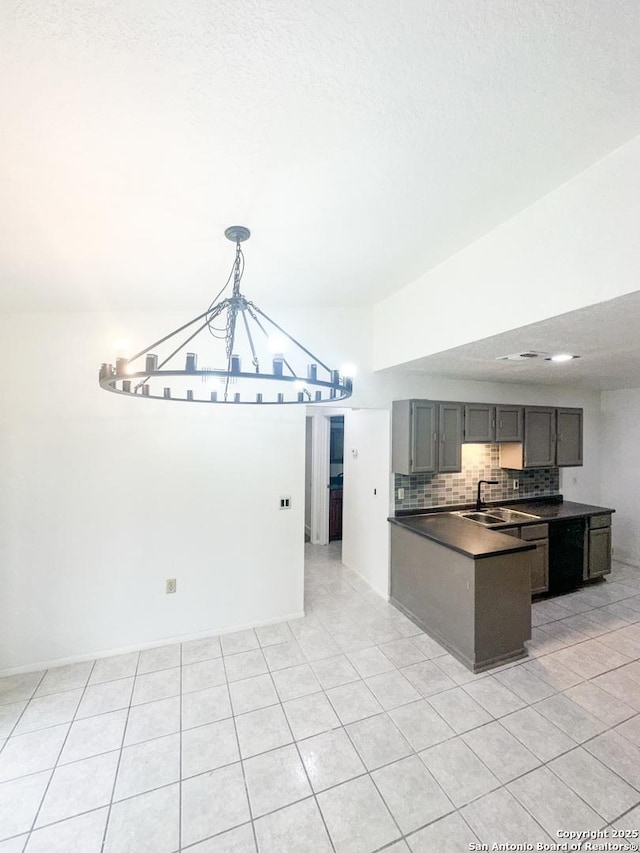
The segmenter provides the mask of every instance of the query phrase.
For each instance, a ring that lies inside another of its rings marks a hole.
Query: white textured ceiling
[[[0,310],[50,310],[140,307],[177,308],[207,304],[231,261],[233,249],[220,235],[226,225],[238,222],[253,228],[244,291],[270,305],[289,299],[300,305],[368,304],[397,289],[640,132],[640,6],[636,0],[402,0],[233,0],[5,0],[0,6]]]
[[[454,378],[466,378],[484,381],[566,385],[598,391],[640,387],[640,336],[638,320],[640,316],[640,291],[561,315],[414,361],[402,367],[407,369]],[[548,354],[567,353],[578,355],[578,359],[563,363],[552,363],[541,356],[533,360],[513,361],[495,360],[501,357],[528,351],[535,351]]]

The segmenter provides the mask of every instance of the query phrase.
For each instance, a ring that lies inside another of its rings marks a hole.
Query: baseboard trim
[[[283,616],[267,619],[256,622],[246,623],[221,629],[211,629],[191,634],[175,635],[141,643],[61,658],[50,659],[3,669],[0,669],[0,677],[15,675],[62,666],[75,663],[80,663],[158,647],[232,633],[239,631],[285,622],[305,617],[304,611],[300,611]]]
[[[640,560],[636,554],[615,548],[612,557],[613,562],[621,563],[636,568],[640,568]]]
[[[388,593],[382,593],[372,585],[368,578],[367,578],[359,571],[354,567],[342,559],[343,564],[357,575],[362,581],[366,583],[368,587],[384,600],[388,602],[390,601],[390,597]]]

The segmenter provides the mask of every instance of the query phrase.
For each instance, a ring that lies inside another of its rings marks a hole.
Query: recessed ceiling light
[[[504,356],[498,357],[495,360],[521,361],[525,361],[535,359],[544,356],[548,356],[549,353],[531,350],[523,351]]]
[[[575,359],[579,358],[579,356],[571,354],[565,353],[560,353],[554,355],[547,359],[554,362],[566,362]]]

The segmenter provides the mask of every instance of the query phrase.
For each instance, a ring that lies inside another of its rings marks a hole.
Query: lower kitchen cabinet
[[[531,577],[531,594],[535,595],[549,591],[549,553],[548,524],[543,524],[528,525],[520,527],[503,528],[499,532],[536,543],[536,551],[532,554]]]
[[[611,572],[611,515],[592,516],[589,520],[587,539],[586,579],[590,579],[600,577]]]
[[[532,595],[538,594],[548,591],[549,585],[549,544],[548,540],[536,541],[536,550],[534,556],[534,564],[531,571]]]
[[[536,550],[533,556],[533,563],[531,571],[532,596],[549,591],[549,525],[545,523],[532,525],[524,526],[521,529],[520,537],[526,541],[535,541],[536,545]]]
[[[531,594],[567,592],[578,587],[582,581],[597,579],[611,572],[611,514],[600,514],[585,518],[501,528],[498,532],[536,543],[531,570]]]

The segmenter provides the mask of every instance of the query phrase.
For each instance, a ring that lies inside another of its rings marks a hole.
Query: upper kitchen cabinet
[[[462,415],[462,404],[454,403],[440,403],[423,400],[405,400],[392,402],[392,469],[395,473],[404,474],[447,472],[456,472],[461,470]]]
[[[557,409],[556,437],[556,465],[562,467],[581,466],[583,462],[583,409],[569,408]]]
[[[544,468],[582,465],[582,418],[583,414],[581,409],[559,409],[543,407],[524,407],[524,438],[522,442],[502,444],[500,450],[500,467],[518,470],[528,468]]]
[[[435,472],[437,459],[437,404],[429,401],[415,400],[403,400],[392,402],[392,470],[397,473],[406,474]]]
[[[556,412],[554,408],[531,407],[525,407],[524,442],[524,467],[551,467],[555,465],[556,455],[556,433],[555,428]]]
[[[495,441],[500,442],[522,442],[524,430],[523,406],[497,405],[495,408]]]
[[[495,442],[495,406],[489,404],[473,403],[465,403],[464,408],[464,442],[469,443],[491,443]]]
[[[463,409],[462,404],[454,403],[438,403],[438,472],[443,473],[461,472],[461,453],[463,418]]]
[[[523,407],[514,405],[497,405],[477,403],[464,403],[464,442],[471,443],[519,442],[523,440]]]

